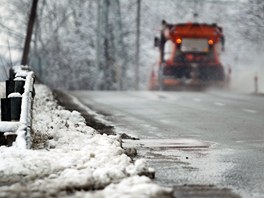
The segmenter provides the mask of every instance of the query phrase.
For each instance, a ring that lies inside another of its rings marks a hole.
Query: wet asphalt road
[[[140,138],[140,140],[125,140],[124,147],[138,147],[139,157],[147,157],[149,165],[156,169],[156,181],[160,184],[175,187],[175,197],[238,197],[264,197],[264,97],[213,91],[203,92],[149,92],[145,91],[133,92],[105,92],[75,91],[70,93],[76,97],[84,104],[102,113],[116,126],[117,130]]]

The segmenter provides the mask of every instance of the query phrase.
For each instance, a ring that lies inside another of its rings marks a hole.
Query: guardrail
[[[4,145],[11,146],[15,140],[17,146],[21,148],[31,148],[31,138],[30,138],[32,122],[32,110],[34,95],[34,81],[35,77],[33,72],[29,68],[28,66],[14,66],[10,71],[9,80],[6,81],[6,98],[1,98],[1,111],[0,134],[0,145]]]

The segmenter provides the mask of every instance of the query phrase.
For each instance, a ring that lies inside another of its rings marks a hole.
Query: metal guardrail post
[[[11,121],[10,106],[10,100],[7,99],[9,98],[1,98],[1,120],[4,121]]]
[[[1,113],[3,119],[3,114],[6,114],[4,120],[2,119],[4,122],[0,122],[0,145],[7,145],[5,144],[11,145],[15,138],[20,142],[17,146],[24,148],[31,148],[31,137],[32,119],[32,115],[33,99],[35,94],[34,91],[34,73],[30,70],[26,75],[26,80],[23,82],[17,81],[17,87],[13,90],[21,93],[23,89],[22,101],[20,97],[19,105],[11,105],[12,101],[16,103],[18,97],[13,97],[1,99],[1,107],[2,109]],[[12,118],[12,110],[14,114]],[[6,122],[7,121],[14,121],[12,122]],[[12,81],[10,78],[10,82]],[[6,108],[2,108],[4,106]]]

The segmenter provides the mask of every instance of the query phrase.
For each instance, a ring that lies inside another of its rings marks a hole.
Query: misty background
[[[216,23],[223,28],[226,40],[225,45],[225,51],[222,55],[222,62],[226,68],[232,68],[231,89],[244,92],[254,92],[254,77],[257,73],[259,80],[259,90],[264,90],[264,38],[264,1],[260,0],[150,0],[59,0],[42,0],[38,2],[37,18],[34,28],[29,59],[29,63],[41,81],[52,88],[69,89],[112,90],[128,89],[132,90],[138,88],[147,90],[149,77],[153,66],[158,62],[158,50],[153,45],[153,37],[159,35],[161,20],[164,19],[170,23],[195,22]],[[12,65],[20,64],[30,9],[32,0],[0,0],[1,5],[0,12],[0,81],[7,79],[8,68]],[[137,54],[137,43],[139,34],[139,54]],[[198,17],[194,17],[194,13],[198,13]],[[140,25],[139,33],[137,27],[138,23]],[[140,16],[138,11],[140,2]]]

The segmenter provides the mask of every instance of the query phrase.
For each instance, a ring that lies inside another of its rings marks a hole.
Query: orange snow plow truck
[[[215,85],[225,85],[226,79],[224,68],[220,61],[220,54],[224,49],[224,36],[221,28],[215,24],[195,23],[169,24],[162,20],[162,28],[160,38],[156,37],[155,36],[154,45],[159,48],[159,52],[160,54],[158,66],[153,68],[150,79],[150,90],[163,90],[181,87],[187,87]]]

